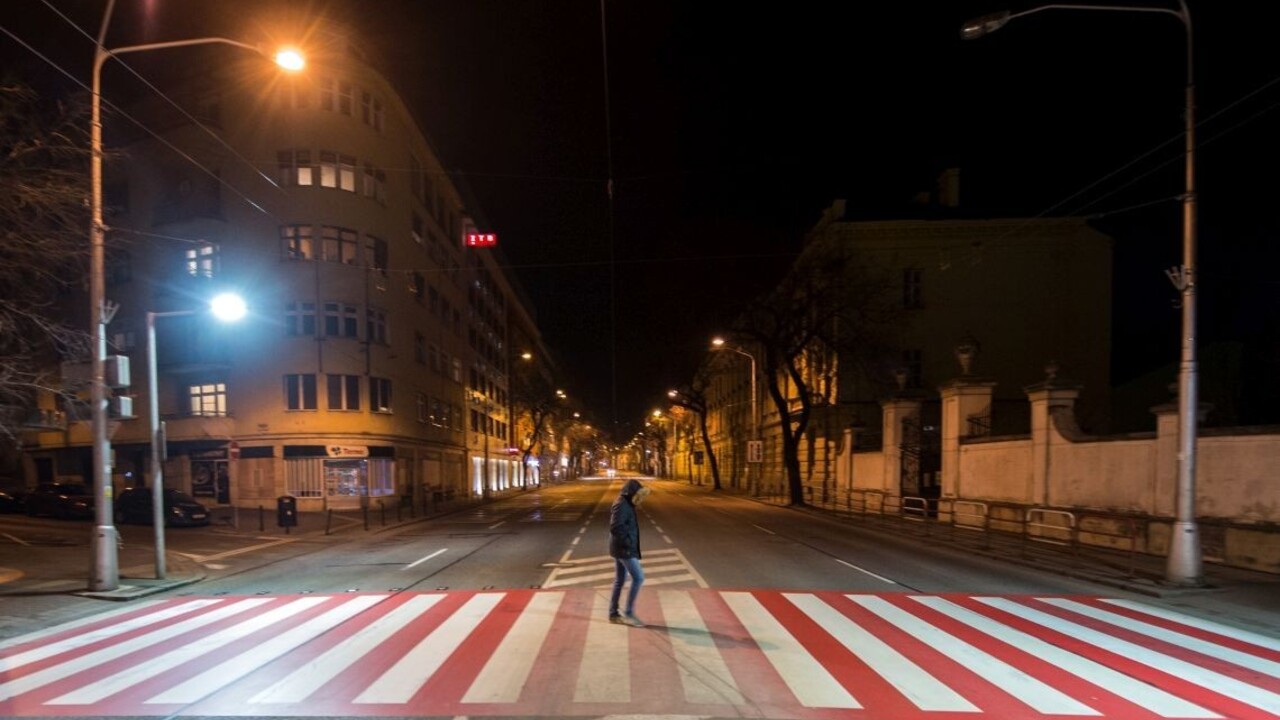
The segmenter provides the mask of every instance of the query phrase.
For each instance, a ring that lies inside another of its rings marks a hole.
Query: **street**
[[[614,563],[607,555],[608,511],[621,481],[592,479],[518,494],[460,512],[368,533],[267,535],[210,528],[169,530],[169,550],[202,569],[202,581],[120,605],[66,594],[2,599],[6,619],[31,609],[21,633],[10,623],[0,644],[0,716],[595,716],[623,714],[808,718],[1051,717],[1280,718],[1280,632],[1258,612],[1236,623],[1226,595],[1188,596],[1169,602],[1001,561],[950,543],[864,529],[850,523],[667,481],[646,480],[655,490],[639,509],[646,581],[636,610],[645,628],[609,624],[605,616]],[[71,541],[85,525],[3,517],[3,537]],[[17,566],[40,546],[10,542],[0,547],[0,568]],[[143,545],[151,528],[129,528],[126,543]]]

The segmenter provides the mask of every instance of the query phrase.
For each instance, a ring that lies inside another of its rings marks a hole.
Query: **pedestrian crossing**
[[[0,716],[528,716],[660,715],[909,720],[916,718],[1120,718],[1280,718],[1280,639],[1126,600],[1085,597],[983,596],[656,588],[643,591],[637,611],[649,625],[641,629],[606,622],[607,592],[581,587],[552,590],[175,598],[21,637],[0,645]]]
[[[553,569],[541,587],[545,589],[572,586],[582,586],[600,589],[611,588],[616,576],[616,565],[613,557],[606,555],[567,559]],[[681,552],[675,548],[644,550],[641,564],[645,574],[644,588],[656,585],[694,587],[707,587],[706,583]]]

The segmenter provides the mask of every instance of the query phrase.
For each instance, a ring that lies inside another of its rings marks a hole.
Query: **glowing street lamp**
[[[191,316],[197,314],[199,310],[178,310],[180,311],[146,312],[146,335],[148,382],[148,418],[151,447],[151,474],[152,514],[155,543],[155,574],[157,579],[163,579],[166,574],[165,551],[164,480],[164,466],[166,439],[159,413],[157,355],[155,320],[161,317]],[[243,318],[247,311],[245,301],[236,294],[224,293],[214,297],[209,306],[210,313],[221,322],[235,322]]]
[[[117,532],[113,522],[108,421],[105,369],[107,352],[106,327],[115,313],[115,305],[109,306],[105,298],[105,227],[103,219],[101,92],[101,71],[107,60],[124,54],[205,44],[228,44],[265,54],[261,47],[221,37],[209,37],[109,48],[105,44],[115,0],[108,0],[96,45],[91,78],[90,238],[91,242],[89,291],[90,321],[92,326],[91,403],[93,446],[93,484],[95,503],[95,527],[92,539],[93,561],[88,589],[95,591],[116,590],[119,580]],[[299,69],[305,65],[301,54],[293,50],[276,54],[276,61],[286,70]]]

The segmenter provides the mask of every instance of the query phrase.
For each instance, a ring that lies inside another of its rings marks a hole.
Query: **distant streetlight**
[[[756,359],[751,353],[735,347],[728,346],[723,338],[717,337],[712,340],[712,350],[729,350],[746,357],[750,360],[751,373],[750,378],[750,395],[753,430],[752,441],[760,442],[760,418],[758,413],[756,375]],[[757,491],[759,483],[759,477],[757,477]]]
[[[205,44],[228,44],[264,53],[260,47],[222,37],[206,37],[175,41],[144,44],[108,49],[105,44],[115,0],[108,0],[96,45],[92,73],[90,137],[91,147],[90,179],[91,243],[90,266],[90,321],[92,325],[91,402],[93,446],[93,475],[96,525],[92,538],[93,563],[88,589],[95,591],[116,590],[119,579],[117,537],[112,508],[113,497],[110,466],[111,452],[107,429],[108,417],[105,379],[106,351],[106,326],[115,314],[115,307],[107,304],[105,297],[105,229],[102,210],[102,169],[101,72],[106,60],[124,54]],[[276,59],[284,69],[299,69],[304,65],[301,54],[294,50],[278,54]]]
[[[166,576],[165,550],[164,483],[164,466],[166,439],[159,417],[157,353],[155,319],[162,317],[174,317],[196,315],[198,310],[178,310],[180,311],[146,312],[146,335],[148,382],[148,418],[151,447],[151,478],[152,510],[155,544],[155,573],[158,580]],[[236,322],[246,314],[246,306],[243,298],[231,293],[217,295],[211,302],[209,308],[214,317],[223,322]]]
[[[521,353],[520,357],[524,360],[528,361],[533,358],[532,352],[525,352]]]
[[[1193,38],[1191,18],[1185,0],[1178,0],[1179,9],[1142,6],[1075,5],[1045,5],[1018,12],[1003,11],[979,17],[964,24],[960,33],[965,40],[974,39],[998,30],[1012,19],[1047,10],[1086,10],[1158,13],[1176,16],[1184,24],[1186,43],[1186,75],[1184,121],[1185,156],[1183,206],[1183,264],[1167,273],[1181,293],[1182,323],[1178,402],[1178,433],[1176,513],[1166,565],[1166,578],[1169,582],[1184,585],[1199,585],[1202,578],[1202,559],[1195,505],[1198,386],[1197,355],[1195,338],[1197,287],[1197,194],[1195,180],[1195,120]]]

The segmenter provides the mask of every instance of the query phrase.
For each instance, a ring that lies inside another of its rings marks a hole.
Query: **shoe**
[[[621,622],[637,628],[645,627],[645,623],[633,614],[629,613],[621,616]]]
[[[622,614],[610,614],[608,618],[610,623],[619,624],[624,624],[624,620]]]

